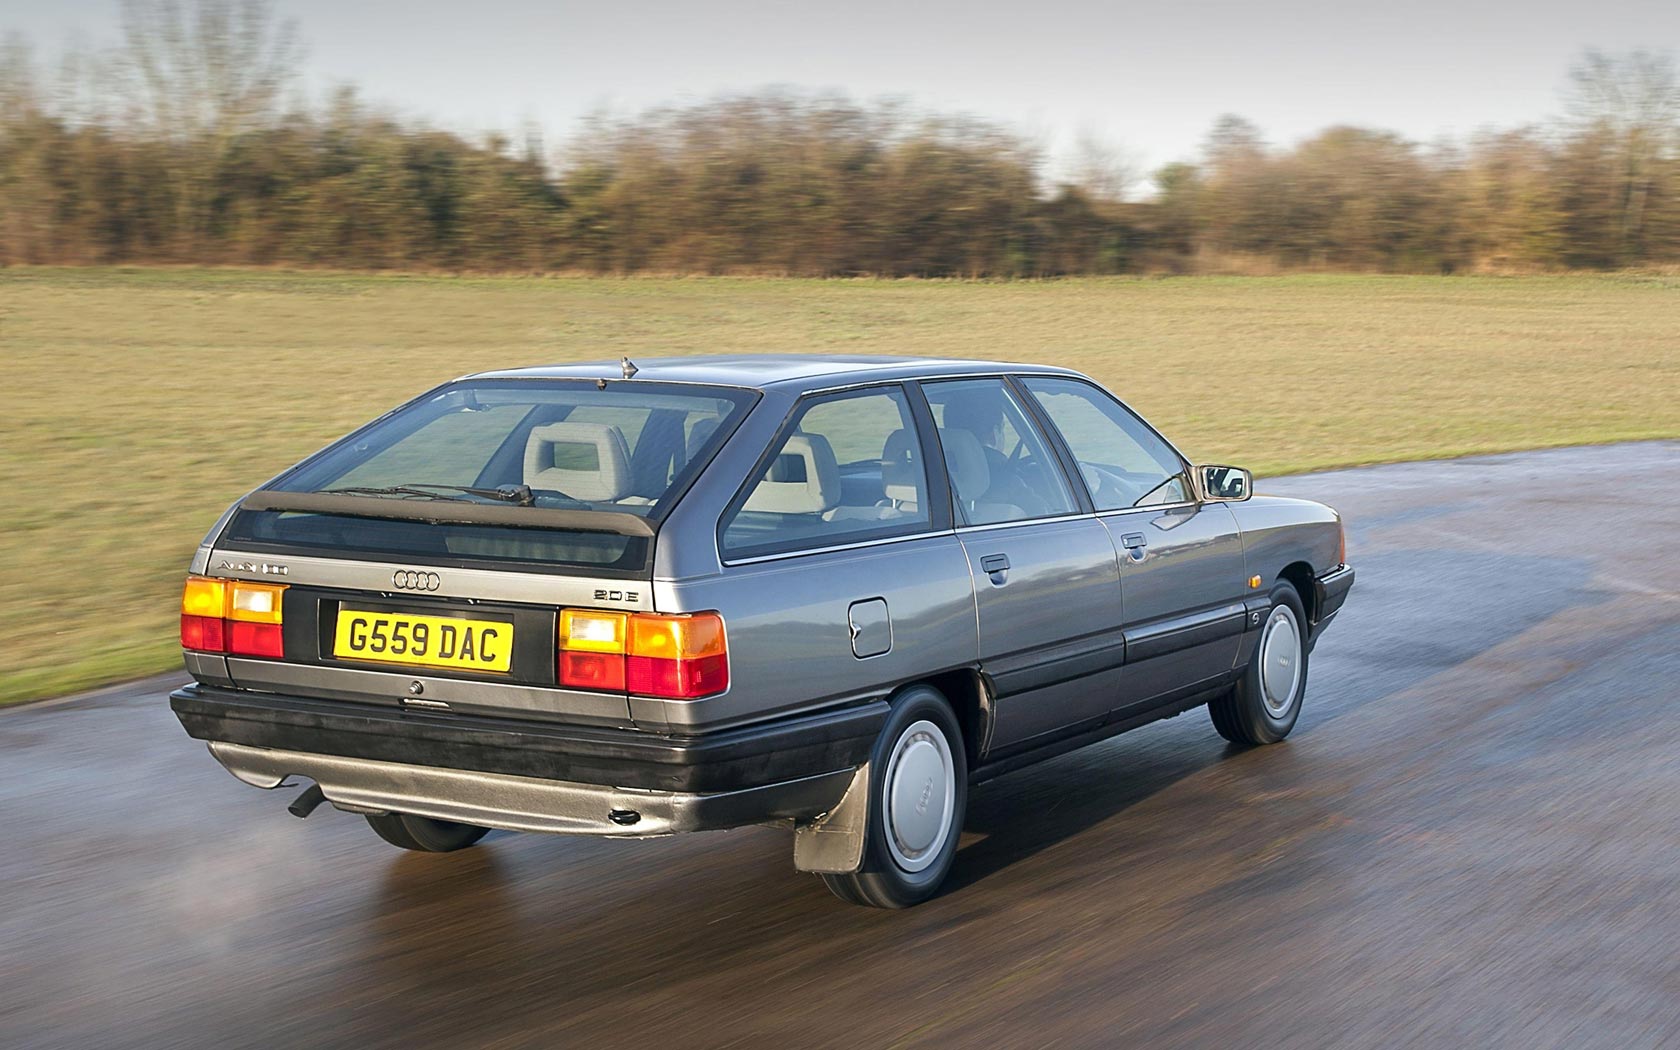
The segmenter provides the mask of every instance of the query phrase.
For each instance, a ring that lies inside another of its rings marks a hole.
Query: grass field
[[[8,394],[0,435],[0,702],[36,698],[178,665],[175,637],[179,582],[192,549],[223,507],[247,489],[337,435],[438,381],[486,367],[586,359],[731,352],[902,353],[1051,362],[1083,369],[1117,390],[1196,458],[1250,465],[1260,476],[1336,466],[1591,442],[1680,436],[1680,277],[1473,278],[1345,277],[1090,279],[1026,283],[651,279],[494,279],[157,270],[0,270],[0,353]]]

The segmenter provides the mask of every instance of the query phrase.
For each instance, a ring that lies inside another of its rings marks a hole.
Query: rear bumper
[[[258,787],[275,789],[292,776],[311,778],[337,807],[355,812],[399,812],[510,830],[638,838],[736,827],[778,819],[809,820],[835,807],[854,775],[850,768],[736,791],[709,793],[651,791],[262,748],[212,741],[209,750],[236,778]]]
[[[171,694],[171,706],[190,736],[209,742],[212,754],[238,778],[262,788],[279,787],[288,775],[314,779],[328,799],[348,809],[405,812],[504,828],[636,837],[745,825],[768,820],[816,818],[840,800],[855,768],[866,761],[888,709],[883,701],[718,733],[689,737],[439,714],[192,685]]]

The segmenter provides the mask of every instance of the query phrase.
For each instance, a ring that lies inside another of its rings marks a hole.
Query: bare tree
[[[277,22],[271,0],[195,0],[188,8],[175,0],[123,0],[124,51],[118,66],[132,82],[135,124],[176,147],[171,170],[180,251],[198,256],[215,217],[212,213],[213,188],[238,136],[269,126],[276,120],[283,91],[296,74],[300,53],[294,22]]]
[[[1129,192],[1139,179],[1139,166],[1134,156],[1122,146],[1087,128],[1081,131],[1075,141],[1072,162],[1073,184],[1095,203],[1118,204],[1125,201]]]
[[[230,135],[262,126],[275,115],[282,92],[295,75],[301,54],[293,21],[277,22],[271,0],[196,0],[188,10],[175,0],[124,0],[123,27],[127,60],[142,92],[138,100],[143,116],[157,131],[176,138]]]
[[[1570,73],[1569,115],[1582,133],[1600,136],[1606,144],[1607,187],[1616,224],[1615,239],[1622,263],[1635,261],[1641,255],[1647,204],[1663,166],[1680,145],[1680,83],[1672,56],[1640,50],[1618,55],[1588,49]]]
[[[9,124],[20,115],[36,108],[39,104],[35,84],[36,77],[31,49],[27,41],[19,34],[9,32],[0,42],[0,119]]]

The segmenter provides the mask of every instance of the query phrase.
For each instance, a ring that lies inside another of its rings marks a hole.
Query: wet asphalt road
[[[174,676],[0,715],[0,1047],[1213,1046],[1680,1046],[1680,443],[1667,442],[1350,471],[1262,483],[1261,490],[1324,499],[1345,511],[1359,584],[1313,658],[1305,715],[1284,745],[1245,751],[1225,746],[1199,710],[977,788],[953,879],[941,897],[908,913],[846,907],[791,866],[790,837],[767,828],[634,844],[494,833],[478,848],[450,856],[403,855],[376,839],[360,818],[325,808],[305,822],[285,814],[290,795],[239,785],[177,727],[163,697]]]

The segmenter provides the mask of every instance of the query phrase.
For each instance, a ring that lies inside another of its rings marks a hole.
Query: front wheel
[[[449,852],[469,847],[481,839],[490,829],[480,826],[402,813],[366,814],[367,822],[382,839],[396,847],[419,852]]]
[[[847,902],[882,908],[906,908],[932,897],[952,867],[966,810],[967,784],[966,751],[958,722],[944,696],[931,687],[916,686],[898,699],[871,753],[869,807],[862,868],[856,873],[822,875],[830,890]]]
[[[1293,586],[1283,582],[1272,591],[1273,604],[1247,669],[1233,691],[1208,703],[1210,717],[1219,734],[1233,743],[1255,745],[1273,743],[1286,738],[1298,719],[1306,686],[1308,667],[1306,619],[1300,597]]]

